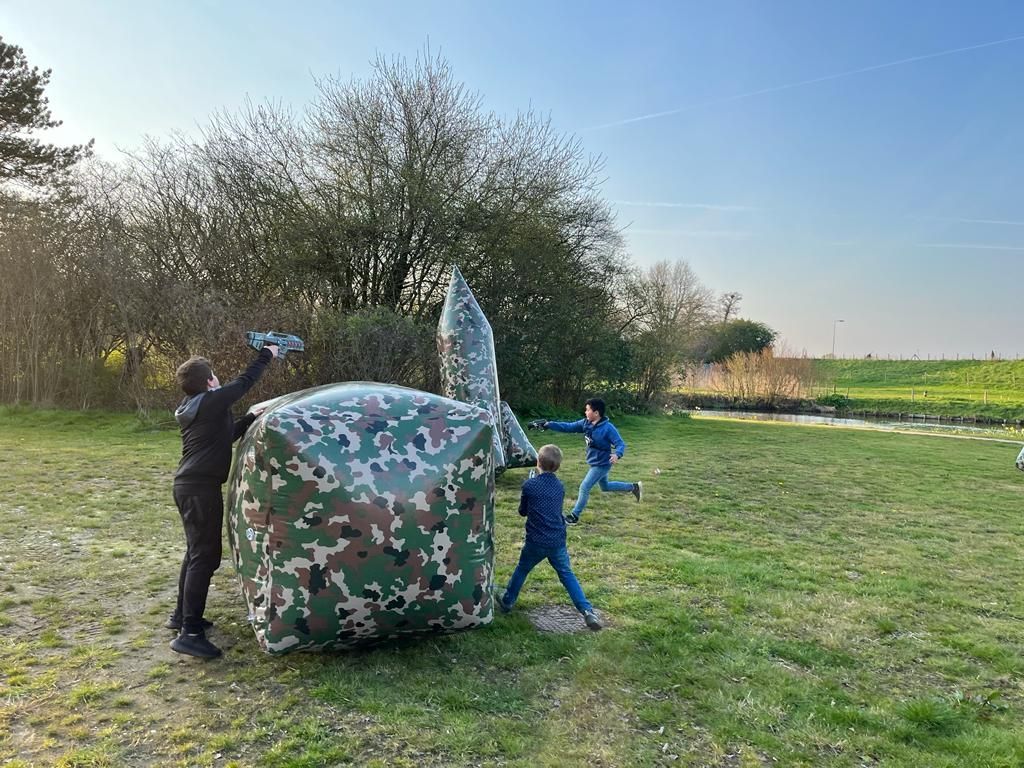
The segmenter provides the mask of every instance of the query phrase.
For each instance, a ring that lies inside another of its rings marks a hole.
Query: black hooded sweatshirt
[[[263,349],[245,372],[227,384],[184,399],[174,413],[180,426],[182,439],[182,456],[173,482],[176,488],[221,486],[228,478],[232,454],[232,443],[242,436],[255,419],[251,413],[235,421],[231,411],[232,406],[250,390],[262,375],[273,356],[269,349]]]

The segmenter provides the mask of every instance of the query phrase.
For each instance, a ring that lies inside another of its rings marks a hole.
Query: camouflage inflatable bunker
[[[494,481],[493,418],[489,412],[469,404],[401,387],[366,383],[346,383],[318,387],[277,398],[249,430],[238,448],[229,484],[228,511],[229,542],[259,644],[266,652],[279,653],[303,649],[348,648],[400,635],[458,630],[488,624],[493,616],[489,588],[493,578]]]

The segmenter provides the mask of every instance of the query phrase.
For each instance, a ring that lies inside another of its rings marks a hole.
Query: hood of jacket
[[[175,412],[175,418],[181,428],[184,429],[191,425],[195,419],[201,402],[206,394],[205,391],[194,396],[186,397],[179,405]]]

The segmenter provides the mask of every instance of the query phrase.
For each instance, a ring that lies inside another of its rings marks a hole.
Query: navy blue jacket
[[[546,427],[554,431],[566,433],[583,433],[587,448],[586,461],[589,466],[596,467],[611,466],[610,456],[613,449],[620,459],[624,454],[626,445],[616,429],[606,417],[595,424],[584,418],[574,422],[562,422],[548,421]]]
[[[564,498],[564,486],[554,473],[543,472],[523,483],[519,509],[519,514],[526,517],[526,544],[540,548],[557,548],[566,546],[566,526],[562,513]]]

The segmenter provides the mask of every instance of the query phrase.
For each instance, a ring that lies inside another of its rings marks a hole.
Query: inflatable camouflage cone
[[[449,398],[473,404],[490,412],[495,422],[495,442],[494,447],[496,471],[517,467],[533,467],[537,459],[536,451],[526,436],[507,404],[500,401],[496,359],[491,326],[458,268],[453,267],[449,288],[438,326],[437,342],[441,365],[442,392]]]
[[[383,384],[349,383],[314,388],[275,399],[242,439],[229,483],[229,539],[251,620],[261,647],[272,654],[302,649],[347,648],[407,634],[454,631],[490,623],[493,613],[489,587],[493,580],[494,420],[487,410],[436,395]]]
[[[515,416],[507,402],[501,400],[501,420],[504,436],[504,455],[507,468],[535,467],[537,462],[537,453]]]

